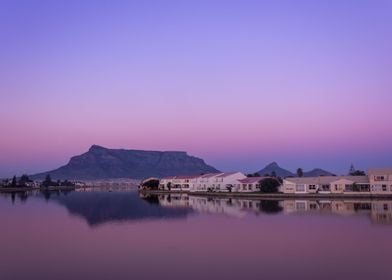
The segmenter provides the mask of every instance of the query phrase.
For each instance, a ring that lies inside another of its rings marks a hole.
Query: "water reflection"
[[[296,280],[311,279],[325,280],[334,279],[392,279],[390,264],[392,257],[392,226],[375,226],[367,221],[384,224],[391,224],[391,202],[380,200],[270,200],[192,196],[180,194],[139,196],[138,192],[98,192],[78,193],[51,192],[47,193],[32,193],[0,194],[0,270],[1,280],[32,279],[93,279],[97,280],[118,279],[187,279],[191,280],[208,279],[292,279]]]
[[[273,199],[253,199],[226,197],[215,197],[197,196],[185,194],[145,194],[134,192],[105,192],[99,191],[83,192],[63,191],[43,191],[8,193],[2,193],[1,196],[10,200],[13,205],[17,202],[24,204],[32,197],[36,199],[42,199],[48,203],[55,203],[65,207],[70,214],[83,218],[91,227],[110,222],[121,222],[151,219],[178,219],[185,218],[192,213],[197,213],[226,215],[239,218],[249,215],[274,214],[285,214],[290,215],[301,214],[334,215],[344,216],[359,215],[367,217],[375,224],[392,224],[392,200],[349,200],[337,199],[333,200],[289,199],[285,200]]]
[[[213,214],[224,214],[237,217],[242,217],[250,213],[257,215],[260,214],[274,214],[278,213],[287,214],[336,214],[344,216],[351,215],[364,215],[369,217],[372,222],[379,224],[392,224],[392,200],[342,200],[344,199],[330,200],[288,199],[287,200],[267,199],[260,200],[256,199],[206,197],[183,194],[161,194],[159,195],[149,195],[148,199],[157,203],[164,207],[185,208],[190,208],[198,212]]]

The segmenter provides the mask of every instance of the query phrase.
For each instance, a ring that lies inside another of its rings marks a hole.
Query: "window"
[[[383,191],[387,191],[387,185],[382,185],[382,189]]]
[[[296,185],[296,192],[305,192],[305,185]]]
[[[250,183],[248,186],[248,190],[252,190],[252,185]]]
[[[385,180],[385,176],[374,176],[374,180],[377,181],[384,181]]]
[[[316,190],[316,185],[309,185],[309,190]]]
[[[322,185],[322,190],[325,191],[329,191],[330,189],[330,185]]]

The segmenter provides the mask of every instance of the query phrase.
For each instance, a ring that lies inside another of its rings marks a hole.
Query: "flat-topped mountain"
[[[85,153],[71,158],[68,164],[57,169],[31,176],[35,179],[43,179],[49,173],[52,179],[89,180],[117,178],[126,178],[141,179],[149,177],[161,177],[182,174],[196,175],[201,173],[218,172],[215,168],[206,164],[202,159],[188,155],[186,152],[174,151],[150,151],[138,150],[110,149],[94,145]]]

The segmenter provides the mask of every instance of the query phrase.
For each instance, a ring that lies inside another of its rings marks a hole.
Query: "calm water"
[[[294,200],[278,201],[274,200],[212,199],[182,195],[167,195],[142,197],[136,192],[74,192],[66,194],[60,193],[19,195],[0,195],[0,279],[233,279],[392,279],[392,201]]]

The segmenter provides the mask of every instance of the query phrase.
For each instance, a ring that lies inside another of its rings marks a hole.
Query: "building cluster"
[[[227,173],[212,173],[196,176],[171,176],[160,179],[159,188],[163,190],[176,191],[203,192],[255,192],[260,191],[261,185],[261,181],[270,177],[246,177],[242,172],[229,172]]]
[[[374,168],[368,170],[368,175],[364,176],[331,176],[309,177],[290,177],[283,179],[277,192],[288,194],[354,194],[356,193],[363,194],[367,193],[372,194],[392,194],[392,168]],[[212,173],[195,176],[171,176],[162,178],[159,182],[159,189],[171,191],[200,192],[258,192],[263,191],[262,181],[270,177],[246,177],[242,172],[230,172],[228,173]]]
[[[325,194],[348,194],[359,193],[382,194],[392,194],[392,168],[374,168],[368,170],[368,176],[333,176],[290,178],[285,178],[281,187],[281,192],[289,194],[291,193],[302,194],[307,193],[312,194],[316,193]]]

